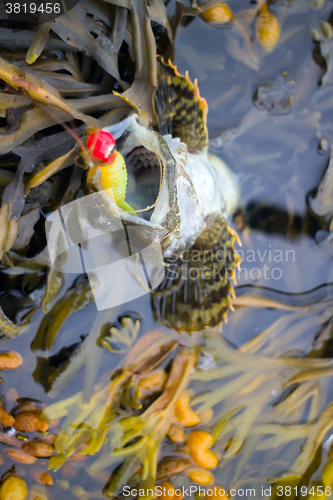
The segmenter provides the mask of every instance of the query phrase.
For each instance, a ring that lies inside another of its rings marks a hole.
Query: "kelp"
[[[71,430],[60,432],[55,444],[56,454],[50,458],[49,468],[57,469],[75,450],[77,446],[89,440],[87,447],[82,450],[81,454],[93,454],[99,451],[108,435],[108,444],[112,446],[113,452],[108,451],[99,458],[91,467],[92,472],[116,462],[123,460],[122,464],[115,474],[111,476],[103,491],[106,496],[112,496],[124,486],[137,471],[139,466],[143,465],[140,484],[142,488],[154,488],[158,465],[159,447],[170,426],[170,419],[176,399],[186,386],[189,374],[194,365],[196,355],[187,349],[182,349],[176,356],[173,362],[165,390],[161,396],[145,411],[141,415],[122,417],[115,408],[115,402],[119,397],[119,389],[123,388],[124,398],[128,392],[123,385],[132,382],[132,374],[140,372],[140,366],[136,365],[124,370],[111,381],[107,390],[103,390],[93,396],[89,406],[90,412],[93,406],[99,405],[102,419],[97,430],[93,426],[97,423],[93,417],[96,412],[84,419],[85,425],[76,429],[71,423]],[[46,417],[61,416],[68,411],[70,400],[61,404],[57,403],[45,410]],[[102,395],[108,395],[107,399],[102,400]],[[137,439],[134,444],[129,444],[133,439]],[[82,412],[78,418],[82,422]],[[76,404],[81,402],[76,398]]]
[[[31,350],[41,349],[43,350],[51,348],[60,329],[67,318],[72,314],[93,302],[93,295],[87,275],[82,275],[75,280],[71,288],[68,289],[66,293],[53,307],[44,317],[41,322],[35,337],[31,345]]]
[[[57,296],[62,288],[64,284],[64,275],[52,267],[51,267],[47,277],[47,282],[45,294],[44,298],[42,303],[44,312],[48,312],[49,307],[52,302]]]
[[[214,441],[224,448],[224,456],[227,460],[220,465],[225,474],[231,473],[233,477],[232,484],[239,480],[240,475],[255,453],[270,453],[270,466],[274,471],[269,480],[273,484],[280,484],[293,478],[295,484],[302,484],[302,478],[315,457],[327,433],[332,427],[332,404],[330,400],[329,382],[333,374],[332,360],[312,357],[311,350],[307,357],[294,357],[283,352],[284,343],[296,342],[298,337],[303,333],[306,324],[325,324],[333,312],[329,310],[320,320],[309,313],[304,316],[297,312],[281,318],[267,330],[237,349],[216,332],[209,331],[204,334],[207,343],[201,352],[203,368],[195,371],[191,377],[195,382],[194,389],[196,394],[192,399],[193,408],[200,412],[214,407],[215,422],[213,432]],[[206,356],[213,357],[214,362],[204,363]],[[282,453],[285,460],[284,466],[278,463]],[[302,442],[301,452],[297,451],[297,445]],[[210,390],[205,390],[205,385],[208,381]]]
[[[119,73],[116,55],[112,53],[112,43],[109,37],[105,34],[112,25],[111,13],[107,3],[99,2],[92,2],[88,0],[83,4],[78,2],[75,7],[65,14],[54,19],[51,27],[53,31],[69,45],[74,47],[80,51],[91,57],[108,73],[116,79],[121,85],[127,84],[121,80]]]
[[[65,204],[63,187],[69,176],[63,172],[74,164],[79,153],[79,148],[69,131],[59,133],[60,123],[70,123],[69,127],[79,127],[77,133],[83,135],[85,126],[102,126],[102,121],[118,120],[128,113],[132,107],[138,109],[141,121],[147,124],[155,121],[153,98],[156,87],[156,44],[153,26],[159,25],[165,32],[165,51],[171,46],[182,15],[182,9],[177,9],[178,16],[172,27],[163,0],[155,0],[149,3],[123,0],[108,2],[86,0],[50,22],[45,15],[37,14],[35,33],[22,29],[15,32],[15,45],[18,51],[14,53],[10,50],[11,32],[10,28],[12,21],[7,19],[1,31],[2,56],[0,60],[0,79],[3,83],[0,90],[0,112],[7,124],[0,129],[0,154],[14,153],[12,163],[0,163],[0,185],[4,187],[2,199],[0,252],[4,267],[16,266],[19,262],[22,267],[36,266],[31,250],[36,227],[42,227],[42,218],[37,215],[57,208],[56,203]],[[42,306],[47,310],[62,288],[63,281],[59,274],[51,270],[47,274],[45,294]],[[50,126],[58,127],[56,131],[49,134]],[[24,264],[22,257],[30,253]],[[44,249],[39,247],[35,256]]]
[[[56,454],[51,457],[49,467],[57,470],[76,450],[83,443],[89,441],[88,445],[81,454],[93,454],[100,450],[107,436],[109,445],[113,443],[122,448],[130,439],[129,434],[145,429],[148,435],[144,438],[145,442],[150,440],[150,447],[154,445],[154,441],[149,435],[150,427],[154,423],[154,429],[165,435],[171,423],[166,419],[168,411],[174,403],[177,395],[186,384],[195,359],[189,350],[181,350],[176,357],[169,375],[165,392],[156,400],[152,419],[148,419],[153,411],[148,409],[139,417],[135,418],[135,411],[127,420],[121,407],[130,408],[130,388],[141,375],[148,373],[161,363],[177,346],[177,342],[172,341],[164,345],[160,339],[155,340],[149,350],[143,349],[145,343],[141,341],[133,349],[128,359],[129,363],[122,369],[115,372],[107,387],[98,385],[89,401],[85,403],[83,392],[47,407],[44,413],[47,418],[57,418],[67,415],[66,419],[55,443]],[[112,462],[120,459],[123,452],[119,451],[112,457],[108,451],[102,461]],[[151,464],[152,474],[156,474],[156,456]],[[96,463],[92,468],[100,468],[100,463]],[[134,356],[136,360],[134,363],[129,362]],[[148,354],[153,349],[153,356]],[[130,448],[123,451],[130,453]],[[155,420],[154,415],[160,417]]]
[[[139,0],[134,0],[131,2],[132,32],[132,37],[134,45],[134,56],[136,67],[135,78],[132,87],[121,95],[123,99],[137,110],[142,124],[148,125],[149,123],[156,124],[157,120],[156,114],[154,108],[154,93],[157,87],[157,73],[156,50],[156,45],[147,8],[147,3]]]
[[[58,92],[44,81],[33,75],[20,69],[13,64],[9,64],[2,58],[0,58],[0,78],[10,85],[14,89],[28,96],[32,99],[47,105],[54,106],[72,117],[83,121],[91,126],[98,125],[95,119],[89,116],[79,112],[71,105],[63,99],[61,97]]]
[[[175,356],[164,392],[147,410],[137,417],[130,417],[123,418],[119,422],[123,429],[123,434],[120,446],[113,451],[114,458],[124,458],[124,462],[116,473],[112,475],[103,492],[106,496],[111,497],[125,485],[142,463],[142,474],[140,480],[140,487],[147,491],[155,486],[157,471],[159,448],[170,427],[170,421],[176,400],[187,385],[190,372],[194,366],[196,357],[195,352],[184,348]],[[103,456],[99,459],[108,461],[111,457]],[[129,444],[133,439],[137,439],[134,444]],[[148,493],[147,498],[152,497]]]
[[[45,48],[48,41],[49,37],[50,26],[48,22],[45,22],[38,26],[37,31],[31,44],[27,52],[26,57],[26,62],[29,64],[33,64]]]
[[[84,402],[88,402],[92,394],[97,374],[98,366],[102,353],[102,348],[105,347],[109,352],[118,353],[123,353],[130,348],[132,344],[136,339],[141,323],[139,319],[134,316],[134,320],[129,316],[125,315],[115,324],[109,328],[109,323],[105,322],[110,318],[110,313],[108,312],[102,316],[97,315],[89,332],[85,339],[73,353],[71,353],[67,364],[56,374],[48,391],[49,395],[53,398],[59,391],[59,390],[73,378],[79,370],[85,367],[85,382],[83,392],[83,398]],[[124,345],[123,349],[113,349],[108,341],[108,336],[110,332],[112,336],[111,340],[118,340],[118,345]]]
[[[66,163],[72,164],[75,156],[77,153],[77,146],[74,146],[70,151],[65,154],[54,160],[46,166],[39,171],[34,174],[29,180],[25,187],[25,195],[29,194],[30,190],[40,185],[46,181],[50,177],[59,171],[64,167]]]
[[[25,146],[18,147],[15,152],[21,159],[17,167],[14,178],[7,186],[2,194],[1,219],[2,228],[1,229],[2,239],[0,249],[8,252],[14,243],[16,238],[12,241],[10,246],[6,243],[6,239],[10,226],[11,221],[17,221],[18,225],[18,230],[16,236],[18,236],[20,228],[19,220],[23,211],[29,204],[29,199],[28,195],[30,190],[29,184],[26,191],[24,186],[25,175],[31,173],[39,164],[44,159],[51,158],[55,150],[66,148],[67,143],[71,144],[71,139],[67,134],[63,133],[54,137],[52,145],[50,145],[48,140],[44,138],[37,141],[33,140]],[[47,199],[52,198],[52,192],[49,192]],[[61,163],[60,160],[56,165],[57,168]],[[44,172],[44,180],[47,177]],[[38,185],[37,180],[33,181]],[[44,205],[46,204],[46,200],[44,200]]]
[[[6,263],[13,267],[17,259],[14,254],[10,253],[11,248],[17,252],[21,252],[23,257],[28,250],[35,231],[35,226],[40,217],[40,208],[41,204],[46,208],[56,201],[60,193],[62,195],[66,186],[60,184],[61,179],[48,185],[48,177],[56,171],[60,169],[68,162],[73,164],[74,158],[72,150],[49,164],[44,169],[40,167],[42,161],[52,157],[55,151],[59,152],[72,146],[73,140],[66,132],[55,135],[52,139],[52,146],[46,137],[38,141],[32,140],[27,144],[16,149],[16,154],[21,157],[14,177],[2,193],[2,206],[0,210],[2,227],[1,232],[0,250]],[[46,298],[49,294],[52,285],[55,298],[55,289],[52,282],[55,275],[51,270],[47,281]],[[44,269],[49,266],[48,260],[44,260]],[[27,183],[27,177],[31,172],[31,176]],[[76,183],[71,188],[72,192]],[[20,265],[26,266],[20,261]]]
[[[35,99],[45,101],[44,88],[47,89],[47,79],[61,92],[70,93],[72,88],[76,96],[81,86],[83,92],[97,92],[102,89],[126,90],[130,85],[120,77],[118,57],[123,40],[128,45],[132,45],[136,67],[133,85],[123,97],[130,106],[134,106],[144,116],[149,116],[149,121],[155,121],[153,106],[153,94],[156,87],[156,45],[150,22],[160,23],[165,29],[170,40],[175,34],[171,29],[164,4],[159,0],[155,0],[148,7],[143,3],[116,2],[116,7],[112,10],[108,3],[87,1],[84,5],[80,3],[65,14],[54,19],[52,23],[45,22],[40,25],[26,57],[28,64],[27,71],[32,79],[45,76],[44,82],[38,85],[39,91],[34,91],[22,82],[16,83],[6,70],[2,75],[3,79],[17,89],[23,90]],[[102,75],[102,84],[92,85],[85,82],[86,75],[71,75],[72,87],[65,84],[69,81],[69,76],[58,73],[61,69],[61,61],[50,60],[33,64],[44,49],[48,50],[47,43],[49,30],[53,31],[62,38],[69,49],[66,54],[66,58],[73,59],[70,49],[75,48],[85,53],[85,63],[91,58],[106,72]],[[54,87],[47,99],[74,118],[82,119],[92,125],[93,118],[81,115],[79,99],[74,99],[75,104],[59,100]],[[111,99],[100,100],[106,107],[123,101],[110,93]],[[128,24],[128,9],[131,9],[132,25]],[[62,121],[69,120],[65,115],[58,115],[58,119]],[[99,109],[93,103],[89,108]],[[42,129],[49,125],[41,123]],[[42,119],[42,114],[38,114],[38,119]],[[109,75],[108,79],[104,78],[105,74]],[[58,85],[57,81],[66,83]],[[10,72],[18,72],[12,68]],[[47,64],[49,69],[46,74]]]
[[[286,313],[270,327],[239,348],[234,347],[216,330],[207,330],[198,335],[191,348],[152,332],[137,340],[120,367],[112,372],[111,381],[105,386],[105,374],[100,380],[88,400],[84,398],[84,391],[45,408],[45,414],[49,419],[64,418],[56,443],[55,452],[48,465],[56,470],[79,449],[81,454],[96,454],[96,460],[89,464],[88,471],[92,476],[100,470],[111,467],[113,471],[103,491],[106,496],[114,496],[120,493],[124,485],[129,484],[147,490],[162,478],[160,471],[165,461],[171,460],[169,478],[183,472],[191,463],[191,459],[182,453],[183,464],[174,465],[179,458],[176,449],[168,442],[166,458],[161,454],[170,425],[174,420],[174,402],[188,386],[191,393],[191,404],[197,414],[202,415],[210,408],[214,410],[214,421],[203,427],[211,432],[214,446],[224,452],[218,467],[228,479],[227,487],[235,487],[256,453],[269,453],[271,474],[268,480],[275,490],[281,484],[304,485],[313,467],[326,435],[332,427],[333,405],[330,401],[330,384],[333,374],[333,363],[331,359],[319,359],[310,350],[306,356],[297,357],[289,348],[304,333],[305,325],[320,328],[321,336],[326,337],[320,326],[332,320],[332,307],[317,306],[322,310],[320,316],[312,310],[305,313],[298,310]],[[166,370],[167,380],[162,391],[147,403],[138,405],[137,385],[143,376],[154,372],[155,368]],[[249,482],[254,481],[255,468],[250,468]],[[294,443],[303,443],[300,452]],[[278,458],[284,449],[283,462]],[[203,429],[199,421],[198,428]]]
[[[27,328],[27,324],[16,325],[5,315],[1,307],[0,308],[0,332],[5,335],[9,337],[13,337],[21,333]]]
[[[32,376],[36,382],[42,385],[47,393],[51,390],[54,383],[61,374],[67,369],[76,353],[80,348],[81,344],[84,340],[86,336],[81,335],[80,341],[61,348],[58,352],[48,357],[44,357],[38,356],[35,369]]]
[[[140,329],[141,322],[136,315],[131,313],[133,318],[127,313],[110,327],[110,323],[103,323],[104,319],[97,316],[88,334],[80,336],[81,340],[67,347],[61,348],[59,352],[49,357],[38,357],[36,368],[33,375],[36,381],[42,384],[49,396],[54,397],[84,366],[85,370],[85,383],[83,391],[84,401],[89,401],[94,384],[96,380],[98,365],[101,357],[102,348],[105,347],[108,351],[119,355],[127,352],[135,341]],[[111,332],[112,337],[108,336]],[[104,338],[107,339],[104,344]]]

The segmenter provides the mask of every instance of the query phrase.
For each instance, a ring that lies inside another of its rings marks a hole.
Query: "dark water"
[[[214,29],[198,18],[179,30],[175,50],[175,62],[181,74],[188,70],[191,78],[198,78],[199,87],[209,106],[208,123],[212,153],[221,157],[238,176],[241,192],[240,207],[250,223],[239,232],[242,240],[243,264],[237,277],[238,295],[251,294],[293,305],[301,305],[328,299],[332,296],[332,248],[327,240],[320,241],[318,222],[312,220],[307,209],[307,195],[317,186],[328,161],[329,151],[318,150],[321,139],[333,141],[333,86],[318,87],[323,71],[313,60],[314,45],[310,33],[331,15],[333,4],[327,0],[321,9],[315,9],[310,0],[296,0],[291,8],[278,1],[274,11],[280,21],[281,37],[278,46],[270,53],[265,52],[255,43],[250,53],[237,29]],[[36,314],[30,331],[16,339],[2,341],[2,349],[17,350],[25,359],[20,370],[4,373],[1,388],[9,409],[14,405],[13,388],[17,390],[18,396],[35,398],[46,404],[69,397],[83,388],[86,375],[84,367],[54,400],[46,395],[43,385],[32,378],[38,356],[53,355],[63,347],[73,344],[90,331],[97,312],[94,304],[67,319],[49,353],[30,351],[30,345],[43,315],[41,311]],[[276,335],[274,349],[282,354],[288,351],[297,356],[309,353],[318,345],[313,343],[324,323],[329,321],[329,311],[296,313],[262,308],[241,308],[228,315],[229,322],[222,327],[223,336],[238,347],[284,318],[290,318]],[[251,438],[236,456],[222,461],[214,476],[226,488],[251,486],[256,488],[258,499],[261,486],[270,484],[269,478],[287,471],[299,454],[304,442],[301,438],[273,451],[251,451]],[[101,490],[109,475],[110,469],[93,479],[85,470],[85,464],[94,461],[89,457],[86,462],[71,465],[77,470],[74,476],[68,466],[53,474],[55,486],[43,489],[49,499],[102,498]],[[165,326],[154,323],[149,295],[109,311],[109,321],[113,322],[127,310],[142,314],[141,336],[155,327],[166,334],[171,333]],[[102,351],[96,371],[95,379],[119,364],[123,356]],[[323,383],[323,397],[317,399],[318,415],[332,401],[331,378],[327,377]],[[246,0],[229,2],[235,14],[252,6]],[[16,464],[16,469],[31,486],[36,485],[24,465]],[[277,394],[283,378],[281,374],[270,380],[272,397]],[[5,472],[13,463],[6,457],[0,473]],[[201,340],[201,333],[185,341],[190,344]],[[322,449],[321,467],[326,463],[327,447]],[[327,341],[322,350],[326,356],[332,355]],[[313,472],[313,479],[320,479],[320,468]],[[206,391],[215,388],[214,382],[205,384]],[[254,407],[261,395],[255,394],[253,400]],[[283,108],[292,96],[291,108]],[[92,493],[84,495],[77,485]],[[182,485],[183,478],[177,478],[175,484]],[[321,441],[327,441],[330,435],[328,431]],[[237,218],[233,224],[237,228]]]

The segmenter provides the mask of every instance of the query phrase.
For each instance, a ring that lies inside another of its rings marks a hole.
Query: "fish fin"
[[[233,246],[235,241],[235,233],[221,215],[212,215],[206,220],[207,226],[201,233],[192,247],[186,251],[186,259],[183,251],[173,255],[170,260],[166,259],[165,277],[162,283],[152,291],[152,306],[155,319],[180,332],[185,331],[189,333],[201,330],[206,327],[214,327],[220,323],[222,318],[227,323],[227,310],[234,308],[231,299],[235,296],[232,280],[235,275],[235,270],[240,258]]]
[[[155,106],[158,117],[158,131],[163,135],[170,134],[174,137],[178,137],[183,142],[187,145],[190,152],[198,152],[206,150],[208,146],[207,115],[208,108],[206,100],[200,96],[196,80],[192,84],[187,71],[183,77],[169,59],[167,64],[161,57],[158,57],[158,87],[155,94]]]

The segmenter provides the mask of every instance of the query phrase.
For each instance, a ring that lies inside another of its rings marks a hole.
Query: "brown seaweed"
[[[18,50],[26,50],[25,56],[21,51],[14,54],[6,51],[9,46],[10,29],[1,28],[2,36],[0,44],[3,48],[0,64],[0,78],[3,83],[0,93],[0,109],[8,124],[0,130],[0,154],[14,153],[12,161],[14,169],[8,170],[6,162],[0,165],[0,179],[4,186],[2,195],[0,253],[5,266],[15,266],[20,260],[20,265],[27,266],[35,265],[30,255],[25,264],[13,251],[17,252],[23,257],[30,250],[36,224],[42,224],[42,219],[38,216],[41,210],[54,210],[56,200],[61,201],[64,191],[56,191],[69,176],[63,172],[73,165],[80,152],[69,132],[59,132],[59,124],[69,122],[77,126],[83,122],[84,126],[78,131],[81,135],[85,126],[101,126],[100,119],[106,111],[109,122],[113,114],[123,116],[133,106],[138,109],[141,119],[146,123],[155,121],[153,97],[156,87],[156,45],[151,23],[162,25],[168,39],[175,37],[175,30],[171,29],[165,5],[161,0],[156,0],[149,4],[124,1],[110,2],[92,2],[88,0],[84,4],[79,3],[71,10],[51,22],[41,18],[34,34],[24,30],[18,31],[15,38]],[[62,277],[52,270],[48,274],[43,306],[46,310],[62,288]],[[56,133],[49,136],[46,131],[52,126],[58,127]],[[136,71],[129,72],[131,56]],[[53,184],[48,182],[51,177]],[[123,62],[126,58],[126,68]]]
[[[153,488],[160,476],[155,475],[164,460],[161,447],[173,419],[172,406],[179,392],[190,385],[192,408],[201,415],[209,408],[214,408],[214,420],[205,428],[212,433],[214,445],[223,450],[223,457],[218,466],[229,477],[228,485],[233,488],[240,479],[239,474],[245,470],[255,453],[268,451],[271,455],[272,473],[269,480],[275,490],[281,484],[303,485],[309,470],[314,464],[324,437],[332,427],[332,405],[328,398],[329,382],[333,374],[332,360],[288,355],[287,346],[301,335],[306,323],[318,324],[318,317],[310,311],[307,315],[298,311],[285,315],[268,329],[237,349],[231,345],[216,331],[207,329],[201,338],[201,343],[192,348],[161,342],[154,332],[145,336],[134,344],[121,370],[114,371],[107,387],[97,383],[91,399],[84,403],[82,392],[48,407],[44,412],[48,418],[66,417],[57,439],[55,455],[51,458],[50,467],[57,469],[85,442],[82,454],[96,454],[97,459],[88,467],[91,474],[111,466],[113,471],[104,489],[105,496],[116,496],[125,484],[135,485],[143,489]],[[161,366],[165,356],[173,358],[166,384],[161,394],[150,400],[148,406],[137,406],[135,386],[142,376]],[[279,450],[287,448],[284,465],[275,457]],[[303,442],[301,452],[296,452],[291,443]],[[322,323],[332,316],[332,311],[328,310],[321,317]],[[171,477],[183,471],[175,466],[171,466]],[[255,481],[255,467],[247,480]],[[173,455],[169,444],[166,450]],[[283,338],[277,339],[283,330]],[[145,345],[151,346],[147,353]]]
[[[66,293],[53,307],[44,317],[42,321],[35,337],[31,345],[32,350],[41,349],[50,349],[54,342],[57,334],[64,322],[70,315],[93,302],[93,296],[88,278],[84,275],[76,279],[72,286]]]
[[[150,488],[154,486],[157,472],[158,450],[160,444],[168,432],[175,402],[188,383],[188,378],[196,359],[195,351],[184,347],[175,355],[164,391],[144,412],[137,416],[132,412],[126,417],[121,410],[121,406],[131,407],[126,401],[130,394],[127,387],[135,383],[133,377],[150,371],[163,360],[166,354],[170,354],[176,345],[173,343],[156,353],[156,362],[151,363],[153,358],[149,358],[149,366],[147,357],[141,355],[141,360],[127,366],[119,372],[115,373],[107,388],[100,390],[93,395],[88,405],[81,406],[82,399],[82,392],[73,398],[55,404],[45,410],[47,418],[56,418],[68,413],[67,422],[59,434],[55,444],[56,454],[51,458],[49,467],[57,470],[74,452],[77,447],[88,439],[88,446],[82,450],[83,454],[94,454],[101,449],[106,438],[116,447],[111,454],[107,450],[91,467],[91,471],[103,468],[122,459],[124,460],[119,470],[113,474],[104,489],[104,494],[112,496],[121,489],[143,463],[146,472],[142,474],[142,488]],[[74,421],[86,423],[77,428]],[[134,438],[136,443],[129,444]],[[99,422],[97,429],[93,427]]]

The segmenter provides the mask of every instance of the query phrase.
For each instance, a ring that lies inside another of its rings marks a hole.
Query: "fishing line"
[[[83,152],[86,149],[83,144],[81,140],[79,135],[70,127],[64,122],[63,122],[52,112],[47,107],[47,106],[39,102],[34,102],[34,104],[41,108],[43,110],[56,122],[64,128],[72,137],[79,145]],[[68,120],[71,121],[74,125],[74,120]]]

